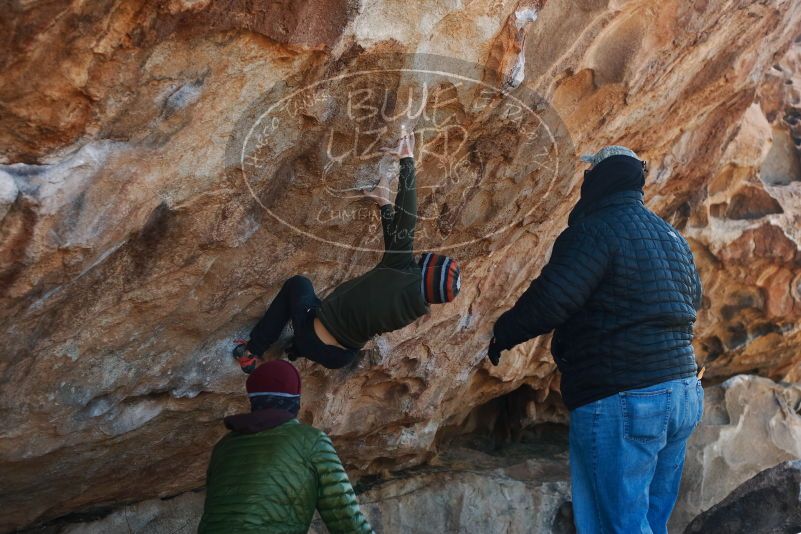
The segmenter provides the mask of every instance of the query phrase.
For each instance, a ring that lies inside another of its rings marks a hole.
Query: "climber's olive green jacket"
[[[330,439],[321,431],[292,419],[278,426],[250,434],[252,428],[228,433],[214,448],[207,475],[207,490],[204,513],[198,529],[199,534],[254,532],[276,534],[307,534],[316,507],[331,534],[350,533],[360,534],[373,532],[368,522],[359,509],[354,492]]]
[[[351,349],[359,350],[375,335],[393,331],[406,326],[428,313],[429,309],[423,293],[421,268],[415,261],[413,251],[415,231],[417,220],[417,200],[415,166],[413,157],[400,158],[400,176],[395,206],[388,204],[381,207],[381,215],[385,247],[385,251],[381,262],[371,270],[338,286],[332,293],[323,300],[317,313],[317,317],[338,342]]]

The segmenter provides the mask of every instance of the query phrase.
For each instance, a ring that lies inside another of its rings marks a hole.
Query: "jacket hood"
[[[232,431],[245,434],[249,434],[256,433],[276,427],[290,420],[295,419],[295,415],[286,410],[276,409],[264,409],[252,412],[233,415],[224,418],[224,423],[227,428]]]
[[[624,155],[613,155],[606,158],[590,170],[586,171],[584,180],[581,187],[581,197],[569,215],[568,224],[572,224],[589,212],[598,209],[608,197],[615,196],[625,193],[634,193],[642,195],[645,182],[644,168],[641,161],[635,158]]]

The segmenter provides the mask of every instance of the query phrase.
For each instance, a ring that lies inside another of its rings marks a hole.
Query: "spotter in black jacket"
[[[557,238],[549,262],[512,308],[501,316],[494,327],[495,342],[500,349],[507,349],[555,329],[552,345],[553,356],[562,374],[561,388],[564,401],[570,410],[619,392],[695,375],[697,370],[692,343],[694,322],[701,303],[701,284],[689,246],[677,230],[645,207],[642,194],[643,172],[640,161],[627,156],[612,156],[597,164],[586,177],[581,200],[571,215],[569,225]],[[597,184],[617,184],[613,187],[599,188]]]

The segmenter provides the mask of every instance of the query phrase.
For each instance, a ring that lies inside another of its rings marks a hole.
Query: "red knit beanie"
[[[248,393],[280,393],[294,395],[299,395],[301,392],[301,379],[299,374],[295,367],[289,362],[285,360],[271,360],[257,367],[249,376],[246,382],[246,389]]]

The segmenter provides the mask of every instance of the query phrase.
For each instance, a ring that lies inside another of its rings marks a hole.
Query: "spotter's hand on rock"
[[[499,365],[502,349],[498,345],[495,337],[493,337],[488,348],[487,354],[493,366]]]

